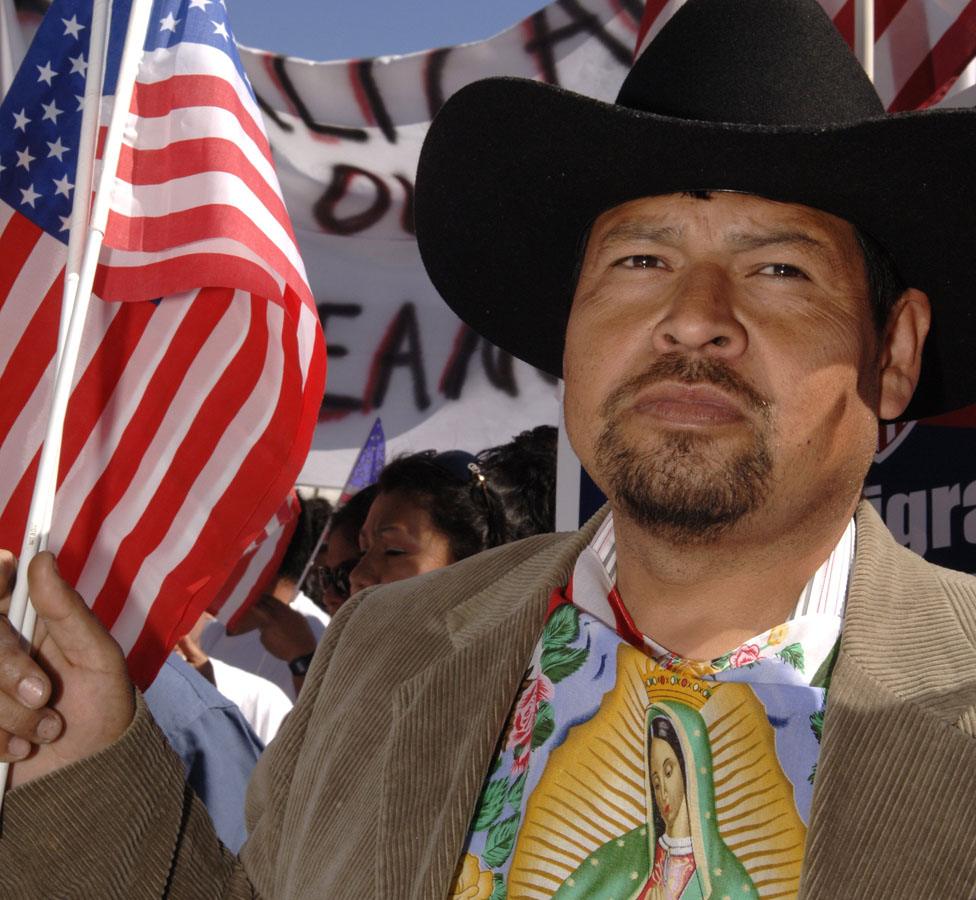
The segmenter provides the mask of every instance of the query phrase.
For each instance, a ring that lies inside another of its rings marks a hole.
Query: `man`
[[[11,648],[4,654],[1,723],[12,734],[7,755],[21,756],[45,720],[48,669],[64,684],[55,719],[35,755],[14,765],[0,848],[5,887],[18,896],[445,897],[967,897],[976,892],[976,587],[971,577],[934,568],[895,544],[859,493],[880,418],[935,413],[976,399],[971,353],[972,114],[938,112],[890,118],[818,6],[803,0],[689,0],[636,64],[615,104],[601,104],[548,86],[506,79],[475,83],[451,98],[430,130],[417,178],[417,229],[426,265],[444,298],[490,339],[566,379],[566,423],[577,452],[611,503],[578,534],[535,537],[404,583],[365,591],[349,600],[329,627],[292,716],[257,768],[249,795],[251,836],[238,859],[220,851],[200,807],[175,787],[179,775],[124,677],[121,657],[43,556],[31,565],[32,593],[47,631],[37,667]]]

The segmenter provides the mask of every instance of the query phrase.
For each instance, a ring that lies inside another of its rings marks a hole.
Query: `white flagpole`
[[[874,53],[875,41],[874,0],[855,0],[855,53],[870,80],[874,83]]]
[[[96,190],[74,303],[57,372],[47,428],[28,516],[28,525],[19,563],[22,576],[41,543],[47,539],[43,518],[53,507],[65,414],[79,355],[82,333],[108,217],[112,187],[117,169],[124,130],[152,9],[152,0],[133,0],[121,57],[114,103],[106,135],[101,169]],[[20,631],[24,643],[29,645],[33,638],[35,615],[28,596],[26,576],[16,580],[9,613],[10,623]],[[5,785],[8,764],[0,762],[0,803]]]

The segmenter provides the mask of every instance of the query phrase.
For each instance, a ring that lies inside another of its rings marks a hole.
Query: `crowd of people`
[[[539,426],[516,435],[510,442],[473,454],[458,450],[417,452],[398,456],[385,466],[376,481],[333,509],[324,497],[299,498],[301,512],[278,571],[256,602],[228,628],[206,612],[181,640],[145,697],[163,732],[184,763],[187,780],[207,806],[223,844],[236,851],[244,842],[244,795],[253,767],[298,697],[316,647],[332,617],[350,596],[370,586],[395,582],[450,565],[489,548],[555,529],[556,431],[553,426]]]

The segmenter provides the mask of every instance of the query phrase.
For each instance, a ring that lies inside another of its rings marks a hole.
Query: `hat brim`
[[[693,190],[733,190],[820,209],[857,225],[888,249],[907,283],[927,293],[933,305],[933,325],[925,346],[921,381],[903,419],[933,416],[976,401],[976,367],[972,362],[976,320],[971,273],[976,245],[976,113],[969,110],[937,110],[885,116],[854,125],[806,129],[698,122],[627,109],[535,81],[494,77],[468,85],[448,100],[430,127],[419,161],[415,206],[417,236],[422,258],[435,287],[460,318],[497,346],[551,374],[561,377],[563,347],[580,238],[598,214],[635,198]]]

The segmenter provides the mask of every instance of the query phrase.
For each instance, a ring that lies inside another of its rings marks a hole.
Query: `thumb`
[[[30,597],[39,618],[44,622],[48,634],[67,661],[73,665],[94,670],[125,671],[124,654],[119,646],[89,608],[79,593],[60,576],[54,556],[47,551],[36,555],[28,567],[28,581]]]

